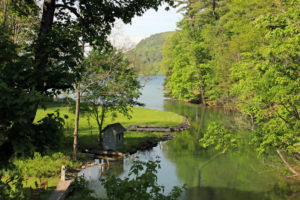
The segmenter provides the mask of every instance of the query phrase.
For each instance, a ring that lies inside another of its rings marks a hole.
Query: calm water
[[[240,116],[236,114],[217,109],[208,108],[167,99],[163,97],[163,76],[157,76],[148,81],[143,90],[143,94],[140,100],[145,104],[147,108],[171,111],[186,116],[192,125],[190,129],[181,133],[181,134],[171,141],[161,143],[150,151],[136,153],[136,154],[110,164],[109,172],[123,177],[127,175],[133,160],[136,156],[141,160],[153,160],[159,155],[161,162],[161,168],[158,172],[158,184],[165,186],[165,193],[169,193],[173,186],[186,184],[188,188],[180,198],[185,200],[265,200],[300,199],[300,195],[296,195],[297,190],[300,190],[299,185],[290,184],[279,175],[281,171],[276,166],[271,164],[272,157],[258,159],[255,152],[248,145],[247,139],[247,134],[240,133],[245,139],[238,150],[232,151],[225,154],[220,154],[212,150],[204,150],[200,148],[198,141],[202,132],[205,130],[209,122],[216,121],[236,127],[239,123],[236,123]],[[96,166],[82,171],[88,180],[90,169],[92,174],[90,181],[90,188],[95,189],[98,196],[104,193],[98,182],[99,174],[107,171]]]

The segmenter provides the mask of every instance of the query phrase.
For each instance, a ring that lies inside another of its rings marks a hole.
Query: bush
[[[68,200],[83,200],[81,199],[90,200],[96,200],[97,198],[92,196],[93,192],[93,191],[88,188],[88,184],[84,177],[76,177],[76,178],[73,183],[72,186],[71,190],[71,194],[69,195]]]
[[[48,114],[47,116],[40,120],[38,122],[35,126],[35,133],[33,137],[34,147],[35,145],[35,150],[38,152],[46,152],[49,150],[55,150],[59,149],[63,138],[64,120],[65,119],[61,118],[58,111],[56,111],[56,112],[52,114]]]
[[[74,162],[70,159],[71,158],[61,153],[54,153],[54,154],[50,156],[46,155],[47,156],[41,156],[41,154],[36,152],[33,157],[34,158],[24,159],[14,159],[13,163],[16,167],[16,168],[23,176],[30,177],[43,177],[58,176],[60,173],[61,167],[62,165],[72,167],[70,168],[74,168],[79,164]]]
[[[33,156],[34,152],[39,152],[45,154],[54,150],[57,151],[60,147],[64,136],[63,132],[64,126],[64,119],[59,116],[59,112],[54,112],[56,113],[49,114],[35,124],[21,123],[15,123],[12,127],[5,130],[5,135],[9,136],[4,140],[4,143],[0,146],[0,150],[1,156],[14,155],[19,157],[24,156]],[[9,158],[3,159],[8,163]],[[2,159],[0,156],[0,162]]]
[[[130,170],[129,177],[135,177],[131,179],[127,178],[123,179],[123,180],[114,176],[109,177],[105,179],[100,180],[106,190],[107,196],[107,200],[141,200],[174,200],[178,199],[185,188],[185,186],[181,187],[177,187],[177,186],[173,188],[169,195],[163,195],[164,187],[157,184],[157,169],[160,168],[160,160],[150,161],[146,162],[140,161],[134,161],[133,165]]]
[[[24,199],[25,197],[22,182],[23,180],[19,173],[15,172],[16,171],[12,171],[9,173],[5,173],[5,177],[4,174],[4,172],[0,172],[0,199],[3,200],[15,200]]]

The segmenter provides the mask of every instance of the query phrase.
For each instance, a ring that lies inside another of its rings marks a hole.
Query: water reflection
[[[149,151],[139,152],[116,162],[110,162],[109,170],[101,171],[98,166],[93,167],[91,183],[91,188],[96,190],[97,196],[102,196],[104,192],[97,180],[100,174],[104,176],[108,174],[112,174],[117,175],[122,178],[127,176],[133,160],[137,157],[142,161],[155,160],[158,155],[161,161],[161,169],[158,170],[158,184],[165,186],[165,194],[169,193],[173,186],[180,186],[187,183],[187,189],[181,199],[188,200],[246,200],[275,200],[287,199],[292,195],[294,200],[300,197],[295,191],[299,190],[299,185],[290,184],[280,176],[277,168],[268,164],[271,158],[258,158],[252,147],[249,146],[247,139],[242,141],[237,151],[232,151],[225,154],[220,154],[212,150],[206,150],[200,147],[199,140],[210,122],[215,121],[222,123],[227,126],[238,127],[241,122],[239,114],[217,109],[207,108],[196,105],[184,103],[164,98],[162,89],[163,77],[154,77],[143,90],[143,94],[140,100],[145,103],[147,108],[159,109],[174,112],[186,116],[189,120],[191,124],[191,128],[178,134],[172,141],[161,143],[156,147]],[[85,175],[88,180],[88,171],[86,171]]]
[[[164,145],[162,154],[175,165],[177,170],[176,174],[180,181],[187,184],[188,188],[184,195],[183,199],[192,200],[201,199],[208,200],[231,199],[287,199],[292,193],[292,186],[280,177],[278,169],[273,166],[266,165],[265,159],[258,158],[252,147],[250,147],[247,140],[242,141],[239,147],[238,151],[234,150],[225,154],[220,154],[212,149],[208,150],[201,148],[198,141],[210,122],[215,121],[222,123],[228,126],[236,126],[236,114],[215,109],[207,108],[190,104],[185,104],[174,101],[168,100],[164,102],[164,109],[184,115],[188,118],[192,126],[190,129],[178,134],[176,138]]]

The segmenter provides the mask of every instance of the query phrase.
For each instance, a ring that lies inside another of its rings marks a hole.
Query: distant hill
[[[161,74],[160,67],[160,63],[162,60],[162,47],[164,42],[167,37],[173,33],[174,32],[164,32],[162,33],[154,34],[147,38],[140,41],[135,48],[125,53],[125,54],[129,60],[133,63],[134,67],[138,70],[140,74],[147,75],[157,75]]]

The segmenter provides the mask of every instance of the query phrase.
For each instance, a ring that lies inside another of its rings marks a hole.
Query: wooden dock
[[[126,127],[126,130],[129,131],[146,132],[169,132],[167,133],[174,132],[179,132],[188,129],[190,126],[190,124],[187,118],[183,116],[180,116],[183,118],[183,122],[176,126],[157,126],[139,125],[133,125]]]
[[[65,198],[68,194],[70,190],[70,185],[71,187],[72,180],[67,180],[65,181],[59,181],[59,182],[55,190],[56,191],[53,191],[51,195],[48,199],[49,200],[61,200],[65,199]]]

